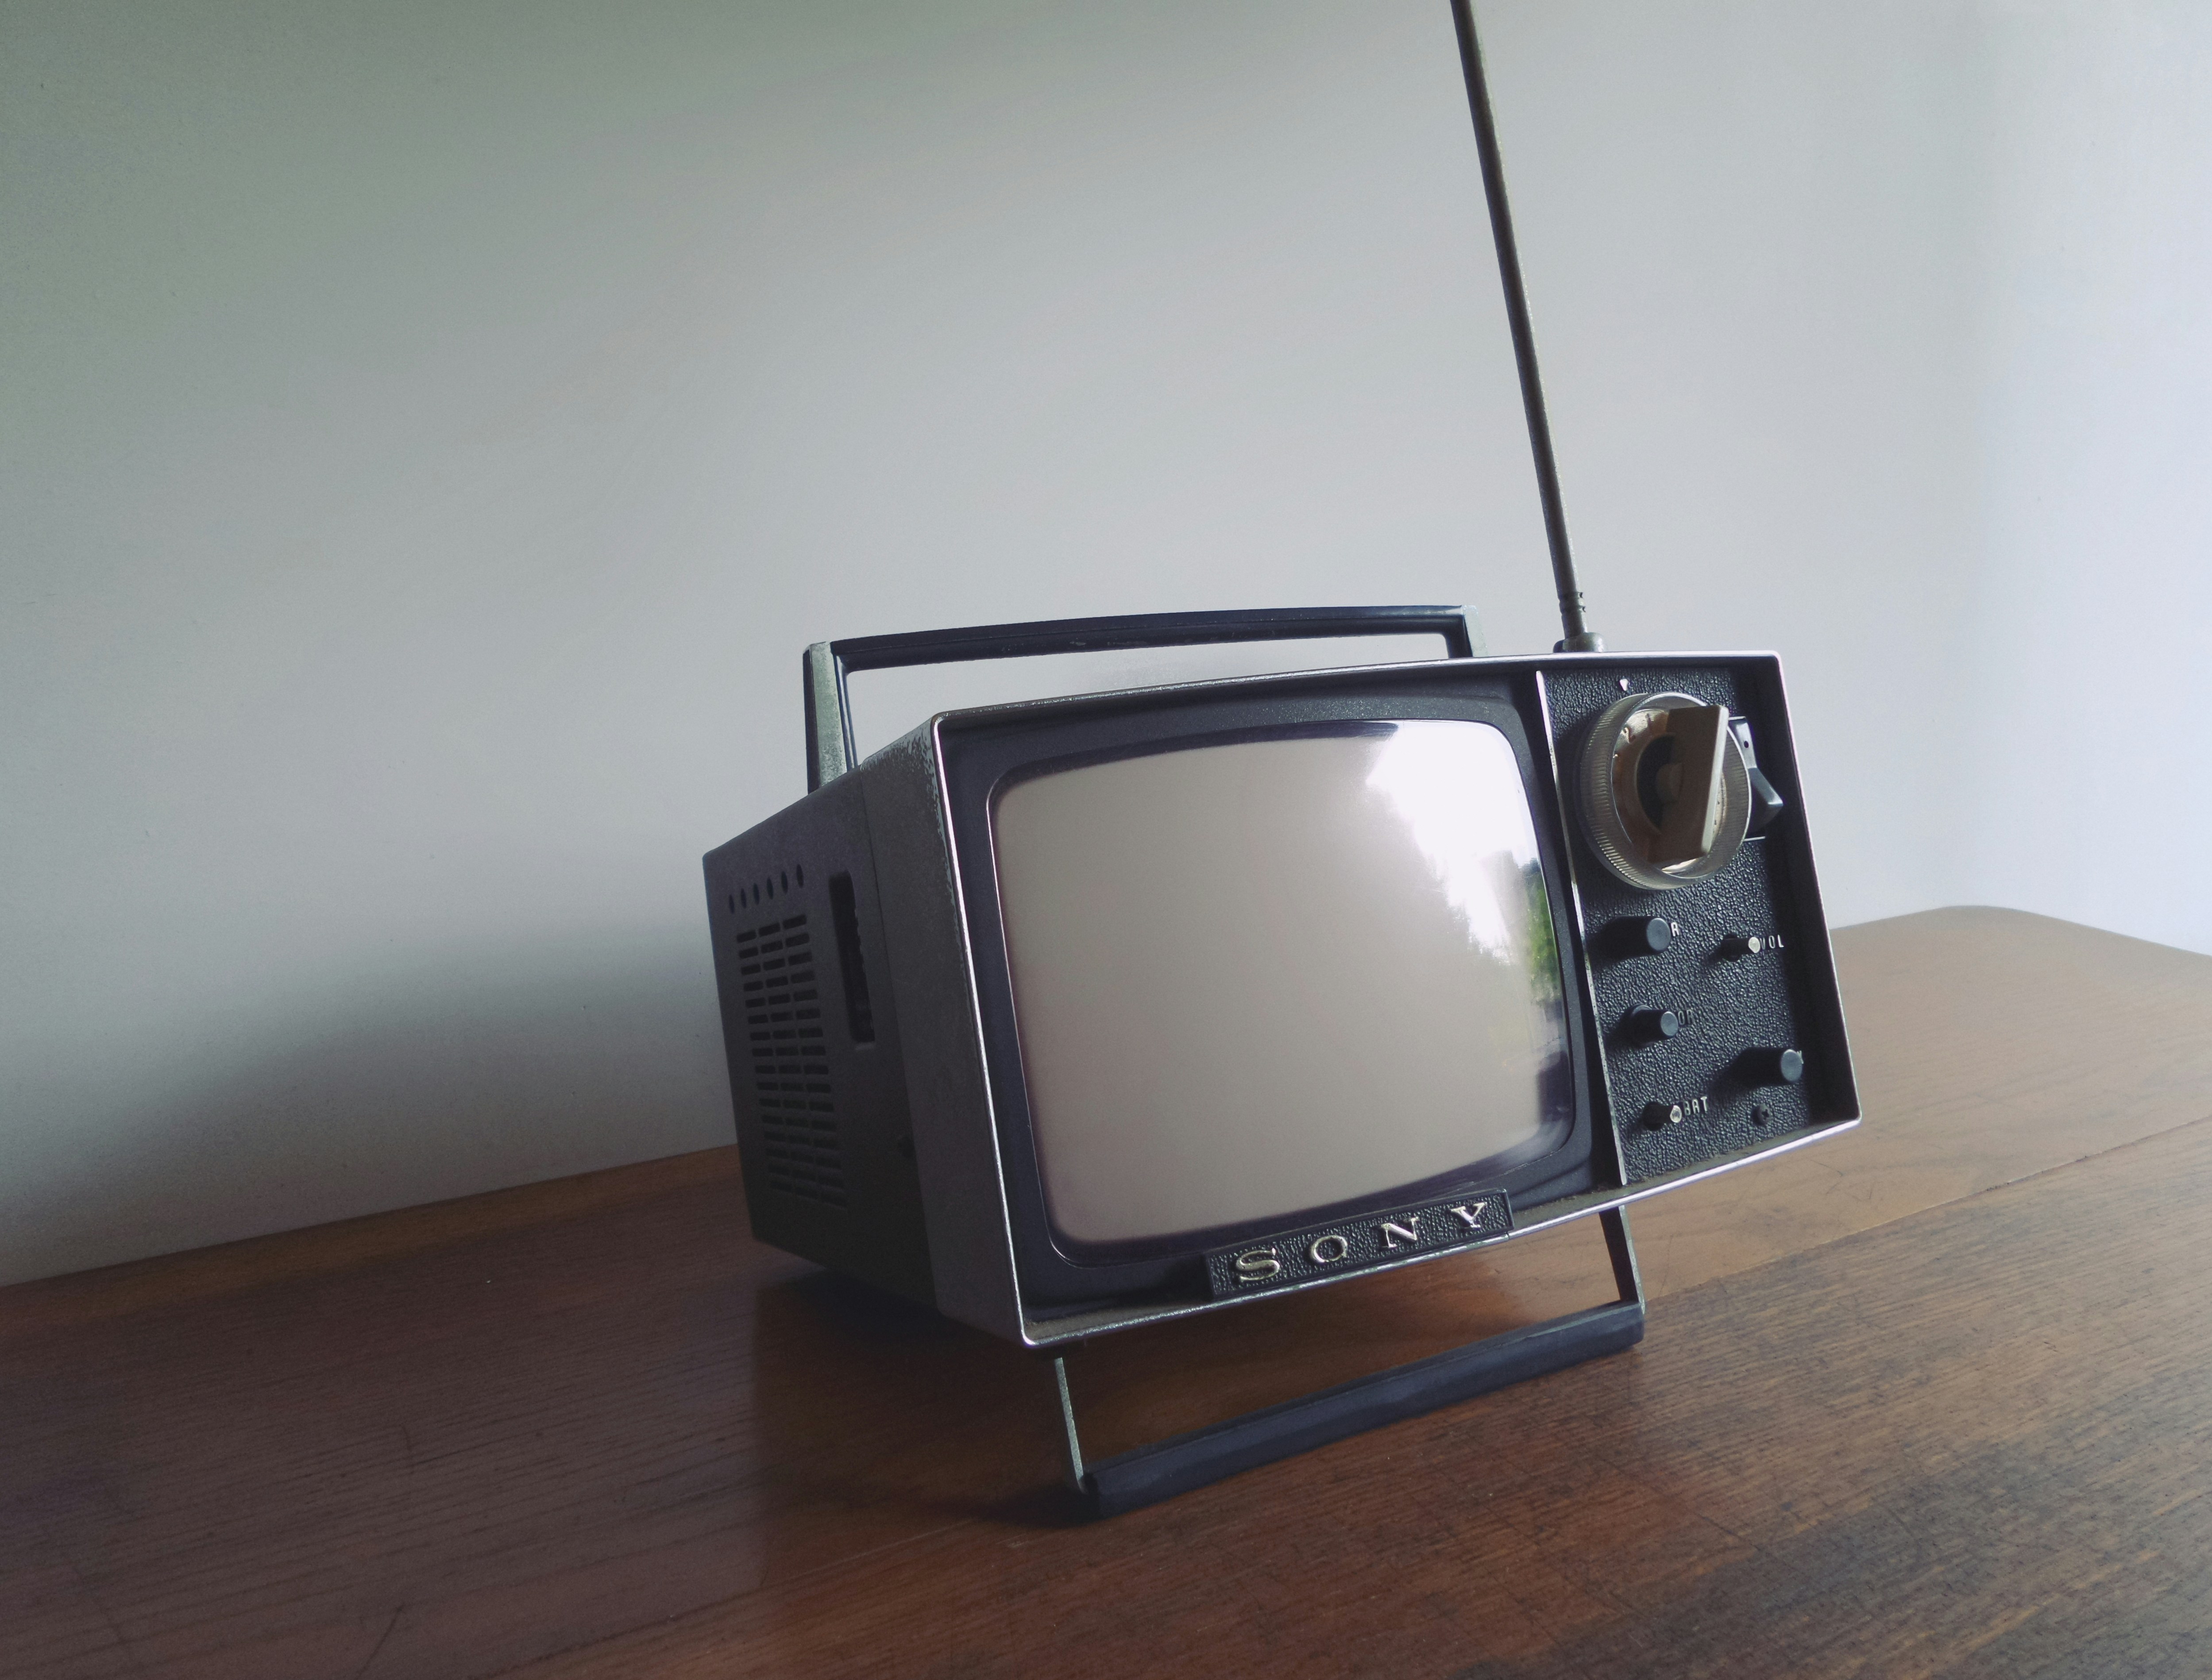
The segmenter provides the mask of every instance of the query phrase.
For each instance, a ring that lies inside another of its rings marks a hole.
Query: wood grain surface
[[[1146,1674],[2167,1676],[2212,1672],[2212,1328],[2203,1203],[2211,1172],[2212,960],[2013,912],[1954,910],[1844,930],[1837,940],[1869,1122],[1849,1137],[1644,1204],[1634,1225],[1656,1306],[1641,1348],[1365,1436],[1102,1525],[1079,1522],[1058,1491],[1048,1379],[1035,1359],[750,1242],[732,1153],[720,1151],[0,1291],[0,1675],[32,1677]],[[1090,1444],[1102,1452],[1607,1295],[1602,1245],[1588,1223],[1522,1244],[1097,1343],[1072,1363]]]

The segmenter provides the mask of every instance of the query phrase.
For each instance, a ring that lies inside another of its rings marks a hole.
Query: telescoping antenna
[[[1603,641],[1585,622],[1583,600],[1577,579],[1492,109],[1470,0],[1451,0],[1534,461],[1564,633],[1554,651],[1596,652],[1603,649]]]

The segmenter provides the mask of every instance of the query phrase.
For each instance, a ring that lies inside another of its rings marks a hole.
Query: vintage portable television
[[[1377,1423],[1635,1342],[1644,1329],[1626,1203],[1850,1127],[1859,1114],[1778,660],[1769,653],[1608,654],[1582,622],[1472,31],[1462,4],[1461,33],[1567,631],[1549,656],[1485,658],[1458,608],[1304,609],[1034,624],[817,643],[804,657],[808,794],[705,857],[707,896],[746,1195],[757,1237],[1043,1351],[1115,1330],[1433,1258],[1595,1213],[1610,1246],[1620,1300],[1086,1465],[1062,1361],[1054,1360],[1072,1478],[1103,1512],[1122,1509]],[[850,670],[1080,650],[1421,631],[1443,639],[1443,659],[1156,686],[942,713],[856,764],[845,692]]]

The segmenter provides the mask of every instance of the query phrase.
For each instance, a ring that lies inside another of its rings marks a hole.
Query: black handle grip
[[[1389,606],[1167,613],[1023,623],[844,639],[810,648],[805,666],[805,726],[810,792],[850,765],[855,758],[845,679],[850,671],[1080,652],[1358,636],[1436,634],[1443,639],[1449,658],[1473,657],[1474,640],[1463,606]]]
[[[1474,648],[1463,608],[1458,606],[1398,606],[1167,613],[1046,621],[854,638],[831,642],[831,651],[848,671],[1078,652],[1368,635],[1437,634],[1444,638],[1450,657],[1471,658]]]

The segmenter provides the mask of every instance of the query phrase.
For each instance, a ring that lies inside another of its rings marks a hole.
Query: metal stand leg
[[[1064,1356],[1054,1355],[1052,1360],[1065,1438],[1065,1459],[1067,1485],[1075,1492],[1087,1497],[1092,1493],[1087,1477]]]
[[[1644,1336],[1645,1311],[1638,1270],[1625,1213],[1615,1208],[1600,1214],[1620,1297],[1616,1302],[1504,1333],[1089,1464],[1084,1459],[1064,1358],[1052,1359],[1064,1431],[1068,1481],[1100,1516],[1116,1514],[1340,1439],[1632,1346]]]

